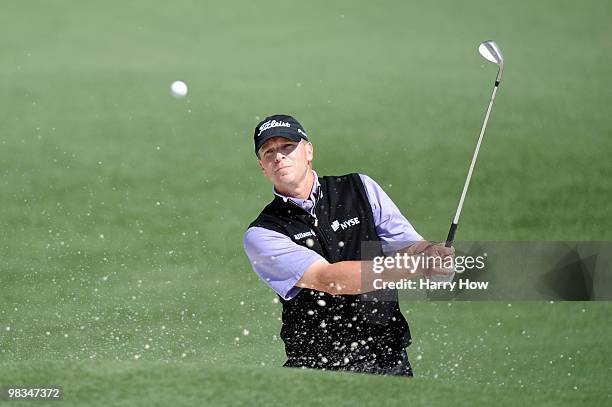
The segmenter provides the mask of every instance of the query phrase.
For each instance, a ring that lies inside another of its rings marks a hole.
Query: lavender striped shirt
[[[287,300],[293,298],[302,289],[294,286],[309,267],[318,260],[326,260],[314,251],[295,243],[286,235],[260,227],[250,227],[245,233],[243,241],[244,248],[254,270],[264,282],[283,298]],[[376,182],[367,176],[360,174],[372,211],[377,234],[381,240],[383,252],[388,254],[408,246],[412,242],[418,241],[423,239],[415,230],[408,220],[403,216],[395,204]],[[305,200],[280,195],[273,189],[274,194],[285,200],[289,199],[311,213],[314,209],[316,196],[319,184],[316,172],[315,173],[313,189],[309,198]]]

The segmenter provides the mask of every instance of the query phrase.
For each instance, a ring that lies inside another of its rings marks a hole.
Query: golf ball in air
[[[182,98],[186,96],[188,91],[188,88],[185,82],[181,81],[173,81],[170,88],[172,96],[176,97],[177,98]]]

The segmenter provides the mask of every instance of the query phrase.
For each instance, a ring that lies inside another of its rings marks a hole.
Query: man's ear
[[[307,142],[307,143],[305,146],[307,158],[307,160],[310,164],[313,160],[314,156],[314,148],[312,143],[311,142]]]
[[[261,168],[262,172],[266,173],[265,172],[265,170],[262,164],[260,159],[257,160],[257,161],[260,168]]]

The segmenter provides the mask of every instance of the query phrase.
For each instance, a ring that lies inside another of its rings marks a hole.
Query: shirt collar
[[[308,199],[304,200],[299,198],[291,197],[286,196],[277,192],[273,185],[273,191],[274,195],[278,196],[286,203],[288,199],[299,205],[305,201],[311,200],[313,204],[316,202],[319,188],[318,174],[314,170],[310,170],[313,172],[314,178],[313,186],[312,190]]]

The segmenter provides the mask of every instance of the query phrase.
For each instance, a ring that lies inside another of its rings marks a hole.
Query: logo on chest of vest
[[[294,240],[298,240],[303,239],[307,237],[315,237],[315,235],[313,231],[311,229],[310,231],[299,233],[295,235],[294,236]]]
[[[359,218],[355,217],[347,220],[341,223],[337,220],[334,220],[331,224],[331,226],[334,232],[338,231],[340,228],[344,230],[350,227],[360,224]]]

